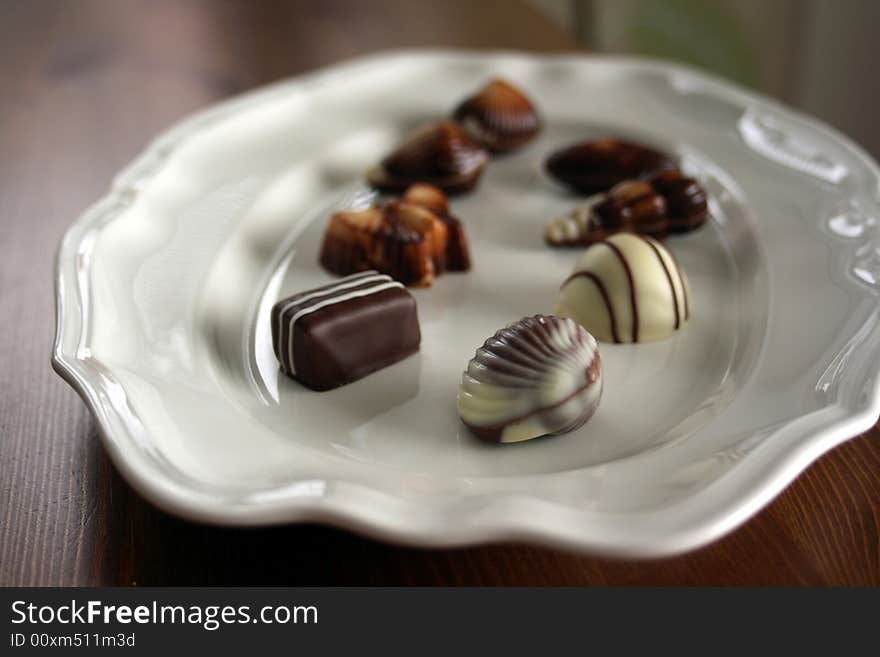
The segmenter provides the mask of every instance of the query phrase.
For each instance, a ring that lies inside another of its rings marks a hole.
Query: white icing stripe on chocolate
[[[342,290],[366,284],[373,281],[388,281],[393,280],[388,276],[372,270],[364,272],[349,276],[333,284],[295,295],[289,298],[283,307],[278,310],[277,321],[277,332],[275,336],[276,343],[274,346],[276,353],[281,353],[280,348],[282,344],[283,326],[284,315],[293,307],[312,299],[330,295]]]
[[[287,351],[283,360],[290,374],[295,374],[294,357],[294,328],[297,321],[307,315],[319,310],[348,300],[368,296],[390,289],[404,287],[401,283],[389,279],[388,281],[372,287],[353,291],[326,299],[296,312],[287,323]]]

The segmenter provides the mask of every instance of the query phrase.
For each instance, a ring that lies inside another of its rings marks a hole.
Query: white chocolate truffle
[[[648,342],[666,338],[683,327],[690,317],[690,295],[687,281],[677,261],[664,246],[652,238],[622,232],[588,248],[577,264],[573,273],[562,285],[556,310],[557,315],[574,319],[581,324],[600,341],[620,343]]]
[[[468,364],[460,383],[457,402],[460,418],[476,436],[486,441],[506,443],[524,441],[541,436],[568,432],[582,426],[596,410],[602,391],[601,364],[596,340],[574,320],[551,316],[537,315],[525,318],[498,331],[485,342]]]

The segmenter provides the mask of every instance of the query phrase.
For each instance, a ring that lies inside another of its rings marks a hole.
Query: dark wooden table
[[[104,192],[113,173],[135,156],[151,136],[193,110],[240,91],[365,52],[394,47],[434,45],[552,50],[576,48],[572,40],[526,5],[513,2],[265,2],[97,0],[70,1],[0,0],[0,374],[0,585],[319,584],[791,584],[879,585],[880,575],[880,430],[858,437],[825,456],[764,511],[737,532],[711,546],[680,558],[649,562],[603,560],[513,544],[444,551],[402,549],[313,525],[261,530],[227,530],[188,524],[159,512],[136,496],[118,475],[100,445],[94,421],[76,395],[48,366],[53,332],[52,258],[63,231],[80,211]]]

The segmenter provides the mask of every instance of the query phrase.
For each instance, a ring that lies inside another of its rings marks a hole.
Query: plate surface
[[[373,56],[251,93],[196,115],[161,137],[117,177],[110,192],[69,228],[57,259],[57,333],[52,362],[93,410],[113,461],[137,490],[160,507],[188,518],[234,526],[310,520],[329,523],[388,540],[438,547],[512,538],[620,555],[666,555],[705,544],[749,518],[822,452],[870,427],[880,411],[878,330],[878,166],[857,147],[828,128],[769,101],[691,70],[651,60],[422,51]],[[598,412],[583,428],[565,436],[502,447],[479,443],[460,425],[454,408],[458,377],[476,348],[498,328],[523,316],[553,310],[556,292],[579,254],[542,245],[543,223],[579,202],[544,176],[540,165],[551,150],[572,140],[611,134],[634,138],[673,152],[711,193],[712,221],[699,231],[667,242],[690,278],[694,312],[689,327],[671,340],[645,345],[601,345],[606,389]],[[475,266],[469,274],[446,274],[429,290],[415,290],[424,338],[420,354],[339,390],[316,394],[279,375],[269,341],[268,309],[279,297],[332,280],[316,263],[325,219],[332,210],[372,202],[361,175],[413,125],[448,114],[456,102],[498,74],[522,87],[540,106],[547,128],[530,146],[492,162],[476,192],[452,201],[470,236]]]

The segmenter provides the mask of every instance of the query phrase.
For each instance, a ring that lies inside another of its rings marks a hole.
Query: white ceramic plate
[[[53,364],[93,409],[112,460],[136,489],[156,505],[187,518],[234,526],[317,520],[392,541],[440,547],[511,538],[626,556],[670,554],[704,544],[745,521],[823,452],[870,427],[880,411],[878,384],[878,167],[861,149],[828,128],[758,96],[680,66],[634,59],[442,52],[403,52],[367,58],[244,95],[189,119],[163,136],[116,179],[109,194],[84,214],[65,235],[57,260],[58,325]],[[694,312],[689,327],[671,340],[646,345],[602,345],[606,393],[595,417],[579,431],[564,436],[501,447],[476,442],[457,420],[454,401],[460,373],[478,345],[498,328],[524,315],[553,311],[556,291],[579,254],[545,248],[540,237],[544,222],[578,201],[546,179],[540,168],[549,151],[572,140],[611,133],[639,139],[674,152],[711,192],[712,221],[699,231],[667,242],[690,277]],[[414,124],[448,114],[457,101],[497,74],[510,79],[536,99],[547,122],[541,137],[525,149],[492,162],[477,191],[453,202],[469,233],[476,266],[469,274],[446,274],[432,289],[415,291],[424,336],[420,354],[337,391],[316,394],[278,375],[269,340],[268,309],[278,297],[331,280],[316,262],[321,233],[330,210],[371,201],[361,174]]]

